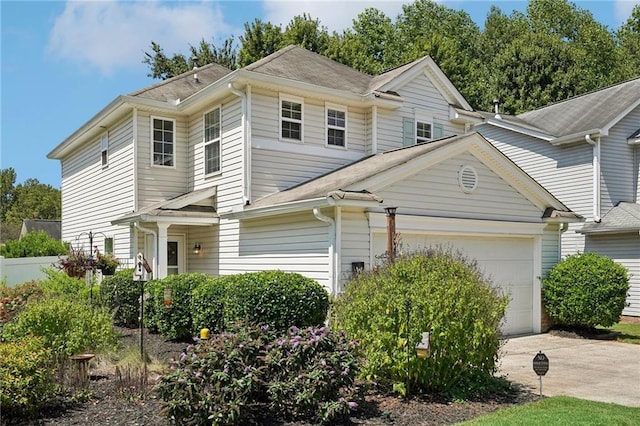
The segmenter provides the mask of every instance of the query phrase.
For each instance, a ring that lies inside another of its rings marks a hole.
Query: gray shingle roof
[[[297,81],[359,94],[364,94],[368,92],[368,87],[372,77],[345,65],[297,46],[291,45],[243,68],[249,71],[285,78]]]
[[[232,72],[232,71],[220,65],[214,63],[206,65],[195,70],[191,70],[182,74],[147,87],[129,94],[131,96],[163,101],[180,99],[183,100],[196,93],[212,83]],[[193,79],[194,73],[197,73],[198,80]]]
[[[61,220],[34,219],[30,220],[26,218],[23,222],[20,235],[21,237],[27,233],[32,232],[36,232],[43,231],[53,238],[57,240],[61,240]]]
[[[601,129],[606,128],[627,109],[640,101],[640,78],[629,81],[560,102],[538,109],[517,115],[517,118],[552,135],[559,137],[570,135],[594,129]]]
[[[601,218],[601,222],[597,223],[593,222],[585,224],[578,232],[586,234],[605,233],[636,232],[640,230],[640,204],[628,202],[621,202],[611,209]]]

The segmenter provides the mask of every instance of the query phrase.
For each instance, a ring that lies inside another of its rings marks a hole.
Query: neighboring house
[[[511,297],[504,331],[511,334],[541,331],[540,276],[560,259],[560,230],[563,224],[581,219],[481,137],[465,131],[481,120],[429,56],[374,77],[292,45],[246,67],[232,72],[217,65],[208,65],[115,100],[48,154],[62,163],[63,239],[70,240],[91,229],[97,237],[96,244],[113,244],[117,257],[130,258],[142,251],[153,267],[155,277],[194,271],[222,275],[270,269],[298,272],[320,281],[331,293],[339,293],[356,269],[371,269],[386,250],[386,209],[396,207],[396,225],[405,250],[439,243],[459,249],[475,259]]]
[[[570,225],[562,237],[562,256],[582,252],[596,252],[609,257],[629,269],[631,288],[623,315],[640,316],[640,206],[638,198],[640,191],[639,177],[640,147],[640,79],[635,79],[608,88],[573,98],[515,116],[485,113],[485,123],[475,126],[479,132],[572,210],[586,218],[586,223]]]
[[[61,220],[33,219],[25,219],[23,221],[20,236],[21,237],[30,232],[36,232],[43,231],[47,234],[52,238],[57,240],[61,240]]]

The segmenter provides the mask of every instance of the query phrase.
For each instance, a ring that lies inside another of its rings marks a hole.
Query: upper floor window
[[[152,129],[153,151],[153,165],[166,166],[172,167],[175,165],[174,158],[175,121],[166,119],[152,118]]]
[[[303,102],[301,98],[285,97],[280,97],[280,137],[283,139],[299,141],[303,141]]]
[[[205,174],[212,174],[220,171],[220,165],[221,161],[220,157],[221,133],[221,108],[219,107],[209,112],[205,113],[204,118],[204,152]]]
[[[327,145],[332,146],[346,147],[346,118],[347,114],[346,109],[339,107],[327,106],[326,109],[327,141]]]
[[[424,143],[428,142],[432,140],[432,126],[431,122],[416,121],[416,144]]]
[[[108,166],[108,135],[105,135],[101,137],[100,146],[101,144],[101,164],[103,168]]]

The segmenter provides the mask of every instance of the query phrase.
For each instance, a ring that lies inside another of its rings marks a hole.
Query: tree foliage
[[[191,53],[201,58],[201,64],[217,61],[226,66],[235,65],[244,67],[290,44],[298,45],[369,74],[376,75],[427,55],[431,57],[474,108],[490,110],[496,98],[500,100],[502,111],[509,113],[520,113],[638,76],[640,68],[640,6],[636,6],[628,20],[616,32],[596,21],[591,13],[566,0],[530,0],[526,12],[514,12],[507,16],[497,6],[492,7],[481,30],[465,11],[453,9],[431,0],[417,0],[403,6],[401,12],[394,20],[376,8],[367,8],[354,19],[351,28],[330,34],[320,21],[306,14],[294,17],[285,28],[257,19],[245,25],[245,34],[239,37],[240,45],[237,55],[232,41],[220,48],[203,41],[198,48],[190,47]],[[168,58],[157,43],[151,42],[152,53],[144,53],[153,78],[168,78],[191,68],[191,63],[180,53]]]

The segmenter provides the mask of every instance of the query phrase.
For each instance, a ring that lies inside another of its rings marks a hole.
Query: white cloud
[[[615,0],[614,5],[615,14],[615,18],[618,23],[618,27],[626,22],[629,18],[635,5],[639,4],[639,2],[635,0]],[[617,27],[612,29],[614,30],[618,28]]]
[[[314,19],[318,19],[322,25],[326,26],[330,31],[334,30],[340,32],[344,29],[352,26],[352,20],[367,8],[374,7],[383,12],[393,20],[401,12],[403,3],[411,3],[411,1],[403,0],[318,0],[308,1],[304,0],[292,1],[266,0],[264,4],[265,15],[264,20],[279,25],[284,29],[293,17],[307,13]]]
[[[126,68],[139,68],[144,51],[148,51],[152,40],[161,45],[168,56],[178,52],[185,52],[188,44],[196,44],[202,39],[209,41],[219,38],[226,38],[233,31],[224,21],[220,8],[214,2],[187,2],[181,3],[94,1],[68,1],[64,11],[55,21],[50,36],[48,49],[50,53],[57,57],[80,65],[94,67],[104,74],[110,74],[119,69]]]

